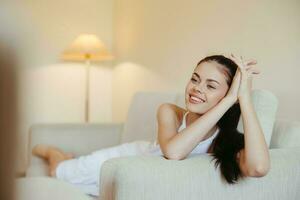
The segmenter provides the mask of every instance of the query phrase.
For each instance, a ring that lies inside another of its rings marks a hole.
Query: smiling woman
[[[159,108],[158,115],[158,123],[159,127],[158,135],[159,141],[162,151],[166,158],[179,160],[185,158],[196,149],[207,149],[205,148],[200,148],[208,145],[201,143],[208,138],[213,138],[206,151],[201,153],[212,153],[216,168],[220,164],[220,169],[224,179],[229,183],[235,183],[240,177],[253,176],[263,176],[268,172],[269,166],[269,152],[259,123],[257,118],[250,98],[251,86],[250,80],[252,74],[258,74],[259,70],[253,67],[257,62],[253,60],[246,61],[242,61],[232,56],[229,58],[222,55],[214,55],[205,58],[198,62],[187,85],[185,90],[186,110],[169,104],[164,104]],[[237,127],[241,113],[243,116],[244,134],[238,132]],[[177,122],[182,120],[187,122],[184,129],[178,130]],[[218,133],[215,137],[216,129]]]

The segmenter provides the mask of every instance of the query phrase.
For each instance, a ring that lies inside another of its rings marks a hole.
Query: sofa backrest
[[[265,139],[268,146],[270,147],[270,145],[272,134],[274,129],[274,125],[276,120],[276,115],[278,107],[278,100],[276,96],[272,93],[270,91],[264,90],[258,90],[258,89],[252,91],[251,96],[254,108],[256,112],[256,114],[261,126],[264,133]],[[244,132],[243,127],[242,116],[240,116],[240,119],[237,127],[239,131],[243,133]]]
[[[137,92],[133,97],[131,101],[127,115],[127,117],[121,137],[121,143],[131,142],[137,140],[144,140],[153,141],[156,139],[157,127],[156,113],[159,106],[163,103],[167,102],[172,103],[176,103],[177,94],[173,93],[153,92]]]
[[[293,121],[285,119],[276,119],[272,136],[270,146],[271,149],[276,148],[289,148],[300,147],[300,122],[298,121]]]
[[[183,108],[186,108],[185,103],[185,99],[184,94],[180,93],[149,92],[138,92],[133,96],[128,112],[127,117],[121,137],[121,143],[131,142],[137,140],[142,140],[155,141],[157,137],[157,131],[158,131],[156,115],[159,105],[166,102],[175,104]],[[264,132],[266,141],[269,147],[272,134],[277,109],[278,105],[278,101],[276,97],[270,92],[266,90],[253,90],[251,95],[252,99],[258,118],[261,123],[262,128]],[[238,126],[238,130],[243,133],[242,117],[240,117]]]

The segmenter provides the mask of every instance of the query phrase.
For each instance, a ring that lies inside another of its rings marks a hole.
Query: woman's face
[[[218,103],[226,94],[229,88],[225,79],[228,78],[222,70],[224,70],[223,66],[214,61],[209,62],[204,62],[200,64],[195,68],[193,73],[186,87],[185,92],[185,101],[187,110],[191,112],[201,114],[201,115],[205,113],[213,107],[218,104]],[[191,96],[197,97],[195,99],[191,98]]]

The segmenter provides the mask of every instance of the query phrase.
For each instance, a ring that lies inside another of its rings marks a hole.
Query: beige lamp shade
[[[109,60],[113,59],[113,57],[106,49],[103,43],[96,35],[90,34],[82,34],[77,37],[73,42],[63,53],[62,58],[63,60],[76,61],[83,61],[87,60],[94,61]]]

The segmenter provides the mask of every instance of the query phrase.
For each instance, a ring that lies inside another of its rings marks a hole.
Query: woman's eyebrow
[[[207,81],[215,82],[219,84],[221,84],[219,82],[213,79],[207,79]],[[194,72],[193,75],[197,76],[200,80],[201,79],[199,74],[198,74]]]

